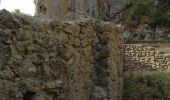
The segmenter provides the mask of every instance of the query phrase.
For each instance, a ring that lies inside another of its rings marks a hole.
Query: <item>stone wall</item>
[[[108,20],[108,19],[113,17],[113,16],[124,8],[129,4],[131,3],[131,0],[36,0],[36,14],[39,15],[45,15],[58,17],[60,19],[64,19],[65,16],[72,12],[75,13],[79,13],[92,16],[93,17],[104,20]]]
[[[124,71],[131,70],[137,70],[135,71],[140,70],[149,70],[147,71],[154,70],[162,70],[169,69],[170,67],[170,54],[165,54],[164,52],[160,52],[156,50],[154,49],[156,48],[143,44],[125,44],[124,47]]]
[[[122,49],[122,35],[120,29],[109,23],[102,22],[98,20],[87,18],[81,18],[74,21],[70,21],[60,22],[54,19],[40,17],[35,17],[15,16],[11,14],[6,10],[2,10],[0,13],[0,100],[122,100],[122,88],[123,80],[122,76],[123,64],[123,57],[121,49]]]

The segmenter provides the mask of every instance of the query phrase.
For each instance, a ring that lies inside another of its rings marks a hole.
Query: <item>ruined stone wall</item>
[[[17,17],[11,14],[5,10],[0,11],[0,100],[122,100],[122,89],[123,83],[122,72],[123,68],[122,47],[122,36],[121,31],[110,23],[105,23],[97,20],[86,18],[81,18],[74,21],[60,22],[53,19],[38,17],[33,18],[29,17]]]
[[[149,45],[142,44],[124,44],[124,71],[130,70],[132,71],[137,70],[135,71],[140,70],[149,70],[147,71],[156,70],[165,70],[170,68],[170,55],[168,54],[163,53],[165,52],[160,52],[154,49],[156,48],[152,47],[147,46]]]
[[[36,7],[37,11],[36,12],[37,15],[45,15],[58,17],[60,19],[64,19],[64,17],[68,15],[68,14],[72,12],[75,13],[79,13],[92,16],[93,17],[104,20],[108,20],[108,19],[113,17],[113,16],[124,8],[129,4],[131,3],[131,0],[37,0]]]

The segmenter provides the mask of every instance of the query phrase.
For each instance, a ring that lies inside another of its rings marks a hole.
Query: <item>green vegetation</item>
[[[124,84],[124,100],[156,100],[154,99],[161,100],[170,100],[170,72],[143,72],[141,73],[136,73],[132,75],[125,75]]]
[[[131,20],[147,23],[152,27],[163,26],[170,26],[170,0],[133,0],[132,5],[130,8],[130,16]]]
[[[22,12],[18,9],[15,9],[12,13],[16,15],[17,16],[32,16],[30,15]]]
[[[125,37],[124,36],[123,41],[125,44],[129,42],[129,39]]]

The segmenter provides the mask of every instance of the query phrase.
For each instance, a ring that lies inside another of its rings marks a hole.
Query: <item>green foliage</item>
[[[130,39],[129,39],[126,37],[124,37],[123,40],[125,44],[128,43]]]
[[[131,94],[131,86],[133,86],[133,80],[130,78],[126,78],[126,80],[124,82],[124,88],[125,92],[124,90],[124,96],[129,97]]]
[[[130,10],[131,11],[130,14],[133,20],[139,20],[141,17],[149,14],[149,6],[150,2],[147,0],[135,0],[132,2],[132,6]]]
[[[147,23],[151,25],[152,27],[161,26],[170,26],[170,0],[133,0],[132,5],[130,9],[130,16],[132,20],[140,21],[143,16],[146,16],[150,18],[150,19]]]
[[[30,15],[22,12],[18,9],[15,9],[12,13],[16,15],[17,16],[32,16]]]
[[[155,98],[159,98],[163,100],[170,100],[170,72],[144,72],[140,74],[138,73],[137,73],[131,76],[126,76],[125,74],[124,83],[124,96],[125,100],[154,100]]]

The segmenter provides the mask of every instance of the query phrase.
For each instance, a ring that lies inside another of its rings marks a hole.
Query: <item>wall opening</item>
[[[24,95],[23,100],[35,100],[36,94],[35,92],[27,91]]]

